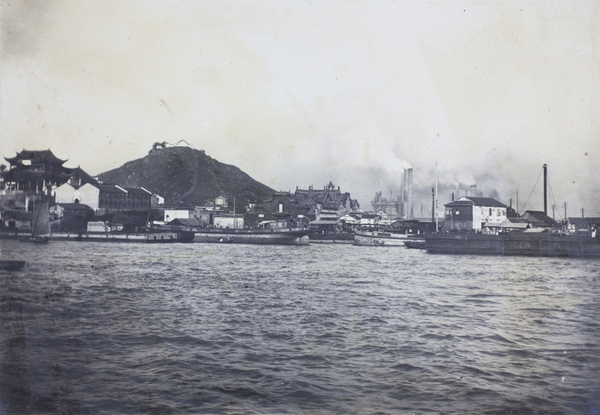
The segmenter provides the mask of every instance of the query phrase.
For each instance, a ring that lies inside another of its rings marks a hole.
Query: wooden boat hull
[[[50,239],[50,237],[46,236],[35,237],[31,236],[33,237],[24,237],[19,239],[21,243],[22,242],[35,243],[41,244],[39,243],[48,243]]]
[[[195,232],[194,242],[213,243],[233,243],[256,244],[271,244],[294,245],[305,245],[309,243],[308,230],[296,228],[290,229],[203,229]]]
[[[404,242],[405,246],[410,249],[425,249],[425,240],[408,240]]]
[[[151,243],[190,243],[194,241],[195,234],[191,231],[178,231],[176,232],[154,232],[147,234],[146,242]]]
[[[354,245],[369,246],[384,246],[389,247],[398,246],[405,247],[404,242],[409,238],[409,234],[399,233],[395,233],[383,231],[376,231],[356,230],[354,236]]]
[[[600,257],[600,239],[596,238],[570,236],[555,234],[539,234],[509,233],[501,235],[466,234],[430,234],[425,237],[425,248],[432,253],[494,255],[546,256],[551,257]]]

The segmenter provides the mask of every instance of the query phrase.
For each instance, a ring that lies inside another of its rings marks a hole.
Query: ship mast
[[[435,180],[435,213],[436,221],[435,219],[436,225],[436,232],[440,231],[439,230],[439,221],[438,216],[439,218],[438,205],[438,176],[437,163],[436,161]]]
[[[547,215],[547,164],[544,164],[543,166],[544,178],[544,214]]]

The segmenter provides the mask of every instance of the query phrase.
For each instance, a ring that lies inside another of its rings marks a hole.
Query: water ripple
[[[600,276],[596,261],[547,258],[511,258],[429,255],[417,250],[318,245],[304,247],[191,244],[163,246],[80,243],[52,243],[40,248],[2,240],[2,256],[28,259],[24,271],[0,274],[0,414],[219,413],[223,414],[438,413],[577,413],[600,414],[600,348],[596,339],[600,325]]]

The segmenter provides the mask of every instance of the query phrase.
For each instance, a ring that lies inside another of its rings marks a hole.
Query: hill
[[[146,157],[131,161],[118,168],[99,174],[99,180],[105,183],[117,184],[123,186],[142,187],[165,198],[165,205],[202,205],[213,200],[219,196],[226,196],[232,204],[235,197],[236,203],[236,211],[240,212],[249,202],[259,202],[273,194],[274,190],[253,179],[237,167],[222,163],[206,155],[204,151],[196,150],[189,147],[153,148]]]

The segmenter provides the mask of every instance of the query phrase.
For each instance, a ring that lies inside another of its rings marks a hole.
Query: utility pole
[[[436,222],[435,221],[435,189],[432,187],[432,223]],[[437,229],[436,230],[437,232]]]
[[[438,178],[437,163],[436,161],[435,180],[435,206],[436,226],[436,232],[440,231],[439,230],[438,217]]]

